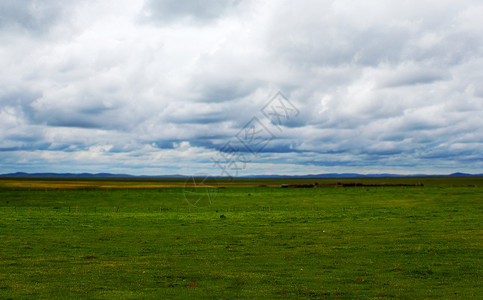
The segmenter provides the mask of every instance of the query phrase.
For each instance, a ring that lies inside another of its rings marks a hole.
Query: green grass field
[[[278,187],[283,183],[307,183],[315,180],[259,179],[217,183],[227,188],[219,189],[210,206],[199,208],[188,205],[183,193],[183,182],[179,180],[0,179],[0,299],[50,298],[141,299],[182,298],[200,299],[265,298],[328,298],[411,299],[434,298],[459,299],[482,299],[482,238],[483,178],[397,178],[393,179],[372,179],[316,180],[320,182],[409,183],[424,182],[424,187],[368,187],[285,189]]]

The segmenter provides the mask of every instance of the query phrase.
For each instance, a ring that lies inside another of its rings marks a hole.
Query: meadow
[[[459,178],[294,179],[238,179],[234,181],[221,180],[207,184],[218,188],[207,191],[214,194],[209,203],[201,202],[195,207],[186,201],[184,179],[78,179],[14,178],[0,179],[0,299],[66,298],[113,299],[157,299],[161,298],[190,299],[274,298],[413,299],[435,298],[452,299],[482,299],[482,261],[483,177]],[[409,186],[293,188],[279,188],[284,183],[309,184],[315,181],[324,184],[358,182],[366,184],[424,183],[424,186]],[[204,188],[189,186],[194,198],[207,192]]]

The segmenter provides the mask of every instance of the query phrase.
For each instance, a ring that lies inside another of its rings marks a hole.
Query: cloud
[[[53,0],[38,1],[34,0],[5,0],[0,3],[0,30],[8,29],[23,32],[29,32],[33,34],[40,34],[46,32],[51,26],[55,25],[64,14],[64,9],[66,6],[57,1]]]
[[[144,15],[146,18],[155,22],[164,23],[169,23],[177,21],[185,21],[199,23],[205,23],[211,21],[220,17],[231,10],[236,8],[240,4],[241,0],[207,0],[203,1],[195,0],[180,1],[170,0],[163,0],[159,1],[149,0],[145,2]]]
[[[481,43],[474,31],[467,28],[468,24],[462,24],[461,15],[468,12],[471,7],[482,9],[473,5],[465,6],[458,3],[446,1],[439,6],[430,1],[408,1],[395,3],[390,1],[372,1],[368,3],[355,3],[351,1],[303,1],[293,5],[285,2],[274,9],[272,17],[274,26],[269,31],[269,41],[275,54],[297,66],[306,67],[349,64],[374,65],[385,63],[395,64],[401,62],[411,60],[421,61],[433,59],[451,62],[474,53],[474,46]],[[305,18],[298,18],[301,14]],[[473,19],[474,23],[481,23]],[[463,25],[466,29],[460,30]]]
[[[435,82],[444,80],[448,80],[450,76],[446,70],[437,69],[429,67],[417,66],[411,66],[399,65],[397,69],[392,69],[390,73],[385,74],[384,78],[381,78],[380,81],[381,87],[386,87],[391,88],[395,87],[408,86],[422,84],[430,84]]]
[[[483,77],[482,4],[477,1],[407,1],[401,2],[374,0],[367,2],[316,0],[264,2],[250,1],[109,1],[78,2],[36,1],[3,1],[0,5],[0,35],[5,42],[0,45],[0,172],[42,170],[114,171],[128,173],[177,173],[202,171],[219,175],[220,170],[210,159],[230,141],[245,155],[251,154],[237,139],[237,135],[255,116],[276,136],[261,152],[251,156],[242,174],[350,172],[448,173],[455,171],[482,173],[482,137],[478,129],[483,127]],[[300,113],[287,119],[278,128],[261,110],[280,89],[297,108]]]

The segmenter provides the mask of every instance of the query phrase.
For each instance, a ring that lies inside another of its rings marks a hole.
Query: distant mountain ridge
[[[472,176],[474,177],[483,176],[483,174],[471,174],[456,172],[458,173],[446,174],[412,174],[408,175],[398,174],[385,173],[377,174],[370,174],[348,173],[330,173],[318,174],[296,175],[263,175],[245,176],[245,178],[377,178],[400,177],[467,177]]]
[[[115,177],[119,178],[128,177],[136,177],[128,174],[122,174],[100,173],[95,173],[97,174],[89,173],[35,173],[15,172],[17,173],[1,174],[0,177],[58,177],[67,178],[71,177],[82,178],[87,178],[91,177],[100,178],[106,178]]]
[[[483,176],[483,174],[472,174],[458,172],[447,175],[429,174],[420,174],[406,175],[385,173],[377,174],[342,173],[328,173],[318,174],[296,175],[262,175],[240,176],[237,178],[372,178],[395,177],[458,177],[479,176]],[[192,176],[186,175],[137,175],[123,174],[101,173],[35,173],[15,172],[17,173],[0,174],[0,177],[11,177],[26,178],[33,177],[56,178],[187,178]],[[224,178],[221,176],[209,176],[216,178]]]

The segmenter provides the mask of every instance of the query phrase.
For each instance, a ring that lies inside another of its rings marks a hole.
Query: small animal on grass
[[[220,219],[226,219],[226,216],[224,215],[220,215]]]

